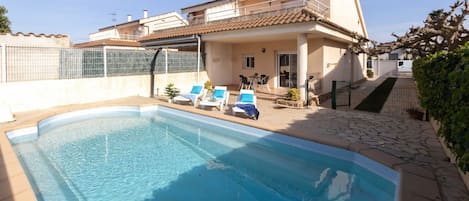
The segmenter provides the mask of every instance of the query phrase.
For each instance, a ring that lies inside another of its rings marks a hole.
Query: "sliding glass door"
[[[296,88],[297,86],[297,54],[287,53],[278,53],[277,56],[277,70],[279,81],[278,80],[279,86],[279,87],[292,88]]]

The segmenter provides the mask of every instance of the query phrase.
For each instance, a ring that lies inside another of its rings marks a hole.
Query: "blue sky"
[[[113,15],[110,13],[115,13],[116,23],[126,22],[127,14],[131,14],[135,19],[142,17],[144,8],[149,11],[149,16],[172,11],[180,11],[180,8],[207,1],[209,0],[90,0],[0,0],[0,4],[6,7],[9,11],[7,15],[12,23],[11,27],[13,32],[57,34],[65,34],[70,35],[74,43],[87,41],[89,33],[96,32],[99,28],[108,26],[113,24]],[[456,0],[394,0],[390,1],[378,0],[361,0],[362,9],[369,34],[369,38],[381,42],[392,40],[391,32],[402,34],[412,25],[422,25],[428,13],[436,9],[443,8],[448,9],[449,5],[453,4]]]

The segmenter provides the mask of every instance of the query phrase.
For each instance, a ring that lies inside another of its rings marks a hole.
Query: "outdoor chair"
[[[237,113],[243,113],[247,115],[252,118],[256,119],[257,120],[259,116],[259,112],[257,108],[257,99],[255,95],[253,90],[244,90],[242,89],[233,108],[232,109],[232,113],[234,117]]]
[[[271,91],[268,85],[268,81],[270,76],[268,75],[262,74],[261,76],[260,74],[260,79],[258,83],[258,86],[261,87],[266,88],[269,93],[271,92]]]
[[[251,86],[252,82],[249,82],[248,78],[247,77],[243,75],[239,75],[240,79],[240,89],[251,89]]]
[[[173,99],[176,102],[191,102],[195,108],[200,98],[201,99],[206,96],[207,91],[202,84],[196,84],[194,85],[193,85],[190,92],[183,94],[181,94]]]
[[[209,107],[216,107],[221,111],[223,111],[223,107],[228,104],[229,97],[229,93],[226,86],[215,86],[215,87],[211,96],[203,98],[201,102],[199,104],[202,108]]]

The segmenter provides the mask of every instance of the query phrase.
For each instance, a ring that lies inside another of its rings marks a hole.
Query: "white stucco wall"
[[[232,59],[232,51],[233,49],[232,44],[226,43],[211,42],[207,42],[205,46],[206,55],[206,67],[208,75],[213,84],[218,85],[225,85],[232,84],[233,82],[232,68],[233,64]]]
[[[158,15],[146,18],[143,18],[139,20],[140,26],[146,31],[142,31],[142,35],[147,35],[153,33],[154,31],[187,25],[188,23],[181,15],[176,12],[165,13],[167,14]]]
[[[353,78],[352,82],[355,82],[364,78],[365,78],[366,68],[363,55],[359,55],[351,54],[347,49],[347,44],[333,41],[329,40],[325,40],[324,47],[324,65],[323,70],[322,89],[322,93],[326,93],[331,91],[332,83],[333,80],[348,81]]]
[[[155,76],[155,90],[154,94],[157,96],[163,96],[164,94],[164,90],[167,85],[167,84],[172,83],[174,84],[176,88],[180,89],[181,93],[189,92],[191,89],[193,84],[203,84],[209,79],[206,71],[201,71],[200,74],[199,82],[197,82],[197,74],[196,72],[184,73],[172,73],[167,75],[167,78],[165,74],[159,74]]]
[[[44,35],[40,36],[29,34],[19,34],[19,33],[15,35],[13,34],[8,33],[4,34],[0,34],[0,43],[4,43],[8,46],[15,46],[38,47],[56,47],[67,48],[71,47],[71,41],[69,37],[64,35],[48,35],[50,36]]]
[[[27,111],[31,110],[42,109],[61,105],[76,104],[100,101],[130,96],[149,96],[150,92],[150,76],[146,75],[144,76],[129,76],[101,78],[76,79],[70,80],[48,80],[38,81],[18,82],[4,83],[0,84],[0,101],[7,103],[13,112]]]
[[[208,22],[211,21],[224,19],[239,16],[239,12],[236,5],[236,1],[232,1],[234,2],[230,2],[220,5],[216,6],[206,9],[205,14],[206,19],[204,19]]]
[[[150,75],[140,75],[138,76],[129,76],[98,78],[75,79],[67,80],[47,80],[22,82],[0,83],[0,103],[6,104],[14,112],[29,111],[63,105],[78,104],[107,100],[132,96],[139,96],[150,97]],[[160,95],[164,95],[164,88],[167,84],[163,80],[175,83],[176,87],[180,88],[182,92],[189,91],[191,86],[196,83],[197,73],[177,73],[173,74],[169,74],[167,80],[163,74],[155,75],[155,96],[159,90]],[[201,83],[207,81],[207,76],[205,72],[201,72]]]
[[[109,29],[111,30],[106,30],[89,34],[89,41],[101,40],[104,39],[115,38],[119,38],[119,35],[116,29]]]
[[[398,60],[373,60],[372,66],[373,68],[374,76],[380,77],[386,74],[397,70],[397,64]]]
[[[351,31],[356,32],[362,35],[366,35],[364,31],[362,26],[365,22],[360,19],[359,10],[360,10],[356,3],[360,2],[357,0],[330,0],[330,19],[335,23]]]

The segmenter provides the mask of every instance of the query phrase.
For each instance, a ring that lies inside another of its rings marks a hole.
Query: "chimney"
[[[132,16],[129,14],[127,17],[127,21],[129,22],[132,21]]]
[[[143,18],[147,18],[148,16],[148,10],[143,10]]]

